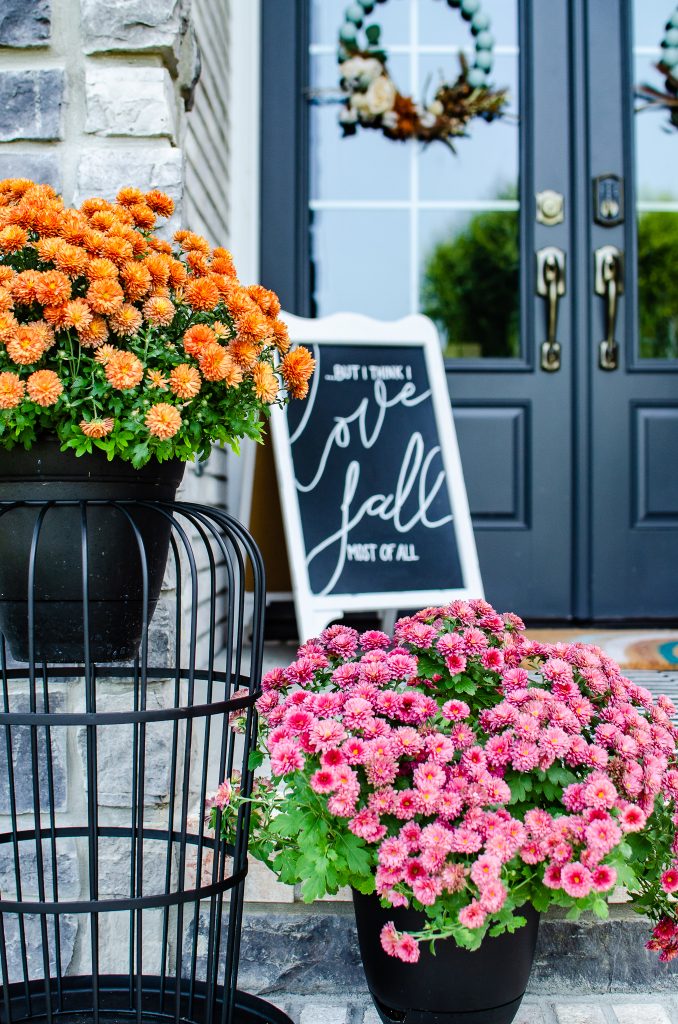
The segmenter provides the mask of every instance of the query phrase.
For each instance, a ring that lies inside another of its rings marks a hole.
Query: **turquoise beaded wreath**
[[[643,84],[637,87],[637,94],[648,101],[644,109],[659,107],[664,107],[668,109],[670,123],[673,128],[678,128],[678,7],[676,7],[665,24],[664,34],[661,43],[661,53],[659,61],[656,66],[665,79],[665,93],[651,85]]]
[[[357,0],[347,6],[339,33],[339,51],[340,86],[345,97],[339,120],[345,135],[355,134],[359,127],[378,129],[387,137],[400,140],[415,138],[426,143],[439,139],[453,149],[452,138],[467,135],[468,123],[479,116],[488,122],[500,116],[507,101],[506,90],[493,91],[488,80],[492,69],[494,40],[489,16],[481,9],[480,0],[446,0],[450,7],[459,9],[462,17],[469,22],[475,45],[474,59],[470,67],[464,55],[460,54],[461,72],[454,82],[441,82],[429,103],[420,104],[399,92],[387,68],[388,54],[381,44],[381,28],[377,23],[365,24],[366,18],[382,0]]]

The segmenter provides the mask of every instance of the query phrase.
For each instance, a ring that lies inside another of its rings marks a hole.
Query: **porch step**
[[[246,908],[243,926],[239,978],[239,988],[267,997],[368,997],[359,954],[352,908],[349,904],[322,904],[302,905],[249,904]],[[535,960],[528,990],[534,996],[573,996],[651,992],[657,994],[675,994],[678,985],[678,960],[664,966],[645,946],[649,933],[648,923],[623,905],[612,905],[607,922],[588,916],[575,923],[566,921],[563,912],[555,908],[542,917]]]

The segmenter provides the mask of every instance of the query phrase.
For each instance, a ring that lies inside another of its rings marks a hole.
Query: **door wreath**
[[[377,23],[365,24],[365,19],[374,10],[376,0],[356,0],[347,6],[339,33],[338,57],[341,89],[345,97],[339,119],[345,136],[355,134],[359,127],[379,130],[388,138],[402,141],[414,138],[426,143],[440,140],[454,151],[453,138],[468,135],[467,127],[475,117],[490,121],[502,115],[507,99],[507,90],[494,90],[488,81],[493,63],[494,38],[490,30],[490,18],[481,8],[481,0],[448,0],[448,5],[456,9],[469,24],[475,48],[472,64],[460,53],[460,72],[455,81],[441,81],[432,99],[420,103],[399,91],[388,70],[388,53],[381,43],[381,28]]]
[[[647,109],[658,107],[666,107],[669,114],[669,122],[673,129],[678,128],[678,6],[671,15],[665,25],[664,35],[661,42],[661,56],[655,67],[665,78],[665,91],[647,84],[642,84],[636,87],[637,95],[648,101],[644,107],[640,107],[637,112]]]

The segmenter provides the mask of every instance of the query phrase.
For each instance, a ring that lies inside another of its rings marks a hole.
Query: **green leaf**
[[[262,751],[255,750],[250,753],[248,760],[248,768],[253,771],[260,767],[264,760],[264,755]]]
[[[375,876],[371,873],[369,876],[356,878],[351,880],[351,886],[363,894],[368,895],[372,894],[376,888]]]

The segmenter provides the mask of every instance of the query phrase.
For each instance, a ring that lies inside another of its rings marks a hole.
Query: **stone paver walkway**
[[[614,995],[575,997],[526,997],[513,1024],[678,1024],[678,995],[669,997],[652,993],[635,993],[627,995]],[[374,1008],[363,999],[334,999],[327,997],[276,996],[268,1000],[288,1014],[296,1024],[382,1024]]]

